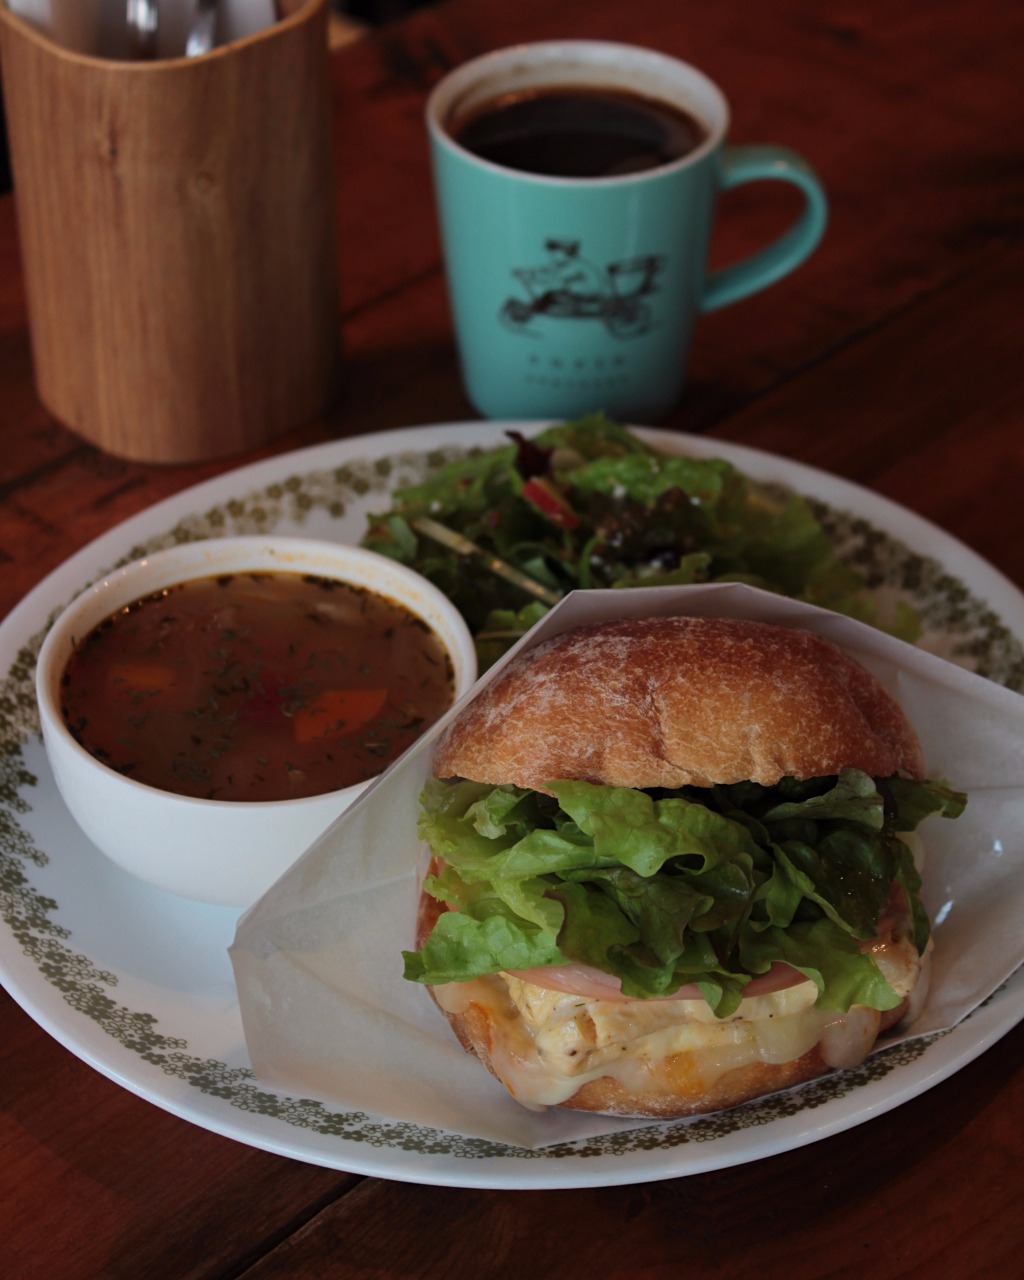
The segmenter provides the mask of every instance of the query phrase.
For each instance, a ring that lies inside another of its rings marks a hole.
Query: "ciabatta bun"
[[[922,775],[923,761],[917,736],[897,703],[864,667],[815,634],[746,620],[674,617],[612,622],[574,630],[524,652],[476,697],[445,733],[434,755],[434,775],[541,789],[548,780],[571,778],[631,788],[702,786],[748,780],[771,786],[787,775],[801,779],[834,774],[844,767],[858,768],[871,776]]]

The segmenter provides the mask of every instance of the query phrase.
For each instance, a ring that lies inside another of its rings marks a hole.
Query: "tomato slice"
[[[525,482],[522,491],[522,497],[538,510],[555,525],[570,530],[579,525],[579,518],[568,502],[552,482],[542,477],[533,477]]]

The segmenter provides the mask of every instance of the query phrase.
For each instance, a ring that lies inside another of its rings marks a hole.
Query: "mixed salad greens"
[[[549,427],[530,439],[510,431],[508,444],[449,463],[420,484],[396,491],[390,511],[372,515],[362,544],[421,571],[457,604],[476,638],[483,669],[538,620],[554,602],[573,589],[742,581],[879,624],[874,602],[858,574],[841,560],[807,500],[754,482],[724,459],[663,454],[601,414]],[[884,624],[905,639],[914,639],[918,624],[908,606]]]
[[[784,962],[818,984],[818,1008],[843,1011],[858,1003],[885,1011],[901,1001],[860,942],[876,938],[896,883],[910,908],[916,947],[923,952],[930,928],[919,897],[920,879],[909,847],[896,833],[911,831],[929,814],[958,817],[967,799],[944,784],[893,777],[879,781],[850,768],[833,777],[763,787],[755,783],[651,792],[572,781],[551,782],[549,795],[508,785],[431,779],[423,792],[420,834],[445,869],[425,881],[425,891],[448,904],[419,952],[405,952],[405,977],[430,984],[467,980],[489,973],[571,963],[586,964],[620,979],[623,994],[633,997],[666,996],[693,982],[719,1018],[734,1012],[752,975],[766,974],[775,962]]]

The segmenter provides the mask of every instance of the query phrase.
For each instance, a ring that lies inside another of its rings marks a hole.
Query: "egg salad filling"
[[[861,1005],[842,1013],[816,1008],[817,987],[809,980],[769,994],[744,999],[728,1018],[718,1018],[703,999],[633,1001],[588,999],[566,992],[550,990],[507,973],[437,986],[433,994],[444,1011],[462,1015],[475,1004],[495,1031],[490,1046],[490,1067],[520,1103],[535,1110],[564,1103],[586,1082],[608,1076],[634,1092],[648,1092],[659,1083],[678,1092],[684,1072],[686,1093],[704,1095],[725,1073],[760,1063],[768,1065],[794,1062],[819,1044],[825,1065],[836,1068],[852,1067],[862,1062],[875,1042],[880,1014]],[[904,939],[877,943],[874,957],[901,998],[921,988],[922,961],[911,941]]]

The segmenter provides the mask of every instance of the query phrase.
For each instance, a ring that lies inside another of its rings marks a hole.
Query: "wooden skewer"
[[[490,571],[519,587],[548,605],[555,605],[562,599],[561,594],[545,586],[502,559],[485,550],[466,537],[427,517],[419,517],[410,522],[414,530],[462,555],[471,556],[481,561]]]

